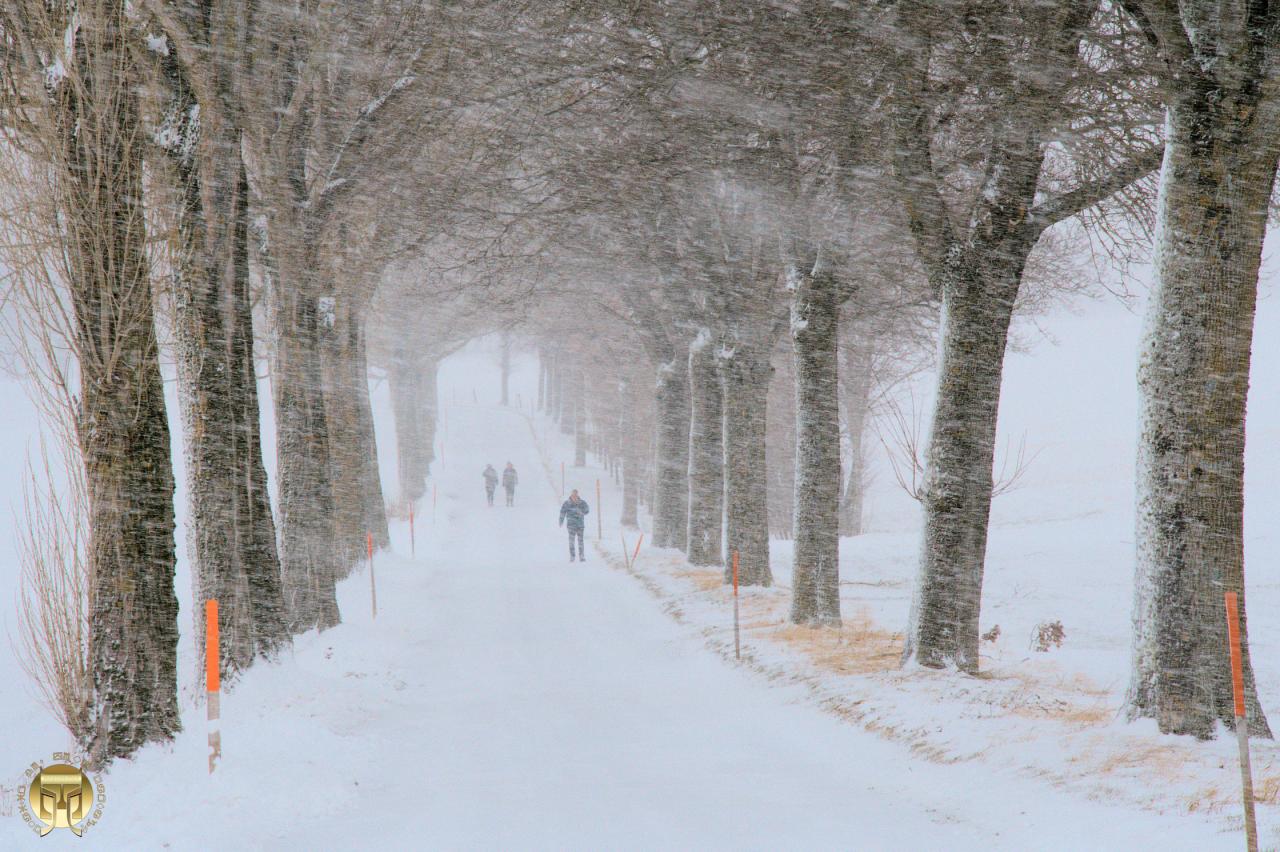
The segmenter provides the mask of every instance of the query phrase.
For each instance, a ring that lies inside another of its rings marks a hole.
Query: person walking
[[[584,527],[584,519],[590,510],[588,504],[578,496],[578,491],[574,488],[568,498],[561,506],[559,520],[559,525],[567,527],[569,537],[569,550],[571,563],[575,558],[575,537],[577,546],[578,560],[585,562]]]
[[[487,502],[491,508],[494,504],[494,496],[498,481],[498,474],[491,464],[487,464],[482,474],[485,487]]]
[[[515,489],[518,482],[517,472],[512,463],[508,461],[502,475],[501,481],[506,495],[506,506],[513,507]]]

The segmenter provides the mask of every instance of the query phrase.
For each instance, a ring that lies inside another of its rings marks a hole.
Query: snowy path
[[[563,532],[556,528],[558,494],[544,474],[527,421],[515,412],[477,406],[452,407],[436,527],[430,527],[430,496],[419,509],[418,560],[379,555],[379,618],[370,620],[367,572],[353,577],[339,589],[345,624],[325,634],[302,637],[291,661],[257,668],[224,702],[225,761],[213,779],[203,774],[203,729],[197,710],[187,710],[188,729],[171,753],[153,749],[111,774],[110,805],[93,848],[246,849],[915,849],[1210,848],[1236,844],[1195,821],[1128,811],[1061,795],[1049,786],[974,764],[939,766],[912,757],[908,751],[824,714],[793,688],[772,687],[704,650],[700,638],[670,619],[633,578],[606,566],[593,552],[586,563],[568,564]],[[515,509],[485,507],[479,474],[485,461],[500,466],[510,458],[523,476]],[[408,554],[407,529],[396,529],[396,551]],[[183,789],[177,811],[155,810]]]

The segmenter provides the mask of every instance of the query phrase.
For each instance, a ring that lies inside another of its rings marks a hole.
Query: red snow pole
[[[740,660],[740,640],[739,617],[739,556],[738,551],[734,550],[732,558],[733,598],[734,608],[734,623],[735,657]]]
[[[376,593],[376,585],[374,573],[373,554],[373,540],[371,532],[367,532],[367,551],[370,574],[371,590],[372,618],[376,619],[377,612]]]
[[[644,535],[643,532],[641,532],[636,545],[635,550],[632,556],[631,563],[631,567],[634,568],[635,562],[638,557],[638,555]]]
[[[1247,716],[1244,695],[1242,657],[1240,639],[1238,596],[1236,592],[1225,592],[1225,600],[1234,703],[1235,726],[1238,739],[1247,850],[1257,852],[1258,846],[1256,819],[1249,750]]]
[[[221,756],[220,722],[220,657],[218,611],[218,603],[216,599],[208,599],[205,606],[206,630],[205,652],[207,704],[209,759],[209,773],[214,772],[216,761]]]
[[[409,505],[409,521],[411,541],[411,556],[416,556],[414,523],[414,505],[412,500]]]
[[[597,514],[598,534],[598,540],[602,540],[602,525],[601,502],[601,487],[600,480],[596,479],[596,489],[597,505],[596,510]]]

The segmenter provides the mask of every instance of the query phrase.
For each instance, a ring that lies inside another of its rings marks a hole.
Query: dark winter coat
[[[584,528],[584,517],[590,512],[589,507],[585,500],[580,499],[576,502],[567,499],[562,505],[560,512],[560,523],[566,525],[569,530],[581,532]]]
[[[516,471],[513,467],[509,467],[503,470],[502,479],[503,488],[509,491],[514,489],[518,483],[518,479]]]
[[[484,469],[483,476],[486,488],[491,490],[496,487],[498,480],[498,476],[496,471],[492,467]]]

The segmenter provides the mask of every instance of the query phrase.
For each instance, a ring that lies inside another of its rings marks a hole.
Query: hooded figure
[[[510,460],[503,471],[501,481],[506,494],[506,506],[511,507],[514,503],[514,494],[518,479],[516,470]]]
[[[487,503],[491,508],[494,504],[494,495],[498,481],[498,474],[491,464],[487,464],[482,474],[487,498]]]
[[[588,504],[580,498],[575,488],[561,507],[559,524],[567,528],[569,535],[569,550],[571,563],[575,558],[575,540],[577,545],[578,561],[585,561],[585,548],[583,540],[585,523],[584,519],[590,510]]]

